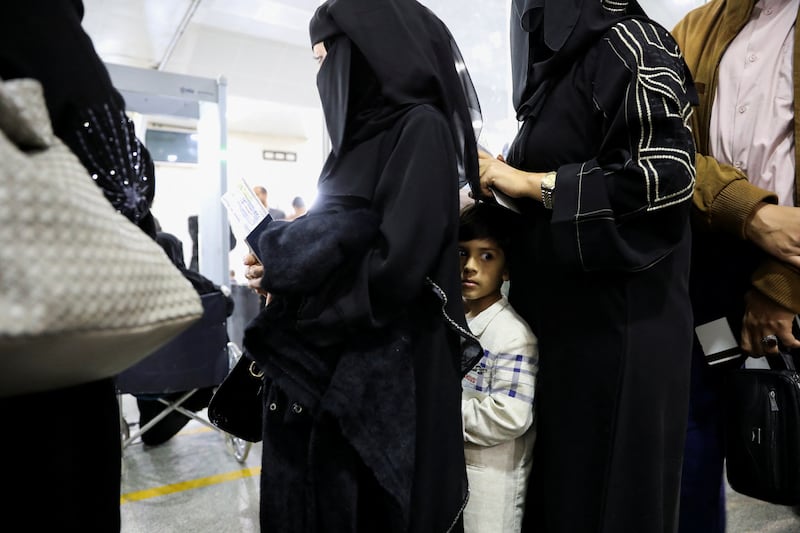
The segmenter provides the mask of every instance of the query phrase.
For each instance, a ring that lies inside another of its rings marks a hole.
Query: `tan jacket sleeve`
[[[694,223],[705,226],[712,231],[719,231],[735,235],[742,239],[746,238],[745,232],[746,224],[758,204],[762,202],[777,204],[777,197],[774,193],[759,188],[751,184],[743,173],[734,167],[720,163],[715,158],[696,154],[697,177],[693,200],[695,211]],[[754,287],[772,300],[796,313],[800,313],[800,272],[792,266],[770,257],[765,259],[753,273],[751,280]]]
[[[742,239],[746,238],[745,231],[746,225],[756,206],[762,202],[776,204],[778,200],[775,194],[752,185],[741,171],[732,166],[720,163],[715,158],[697,153],[696,159],[696,184],[693,199],[696,214],[702,215],[694,221],[703,224],[713,231],[721,231],[735,235]]]
[[[754,287],[773,301],[791,310],[795,313],[800,314],[800,271],[790,265],[773,258],[769,258],[762,262],[752,275],[751,280]]]

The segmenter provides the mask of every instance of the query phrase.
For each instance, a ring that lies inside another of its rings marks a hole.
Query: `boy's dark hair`
[[[511,211],[496,205],[480,201],[468,205],[460,211],[458,241],[465,241],[480,239],[493,239],[503,251],[507,258],[511,255],[512,249],[513,236],[517,223]]]

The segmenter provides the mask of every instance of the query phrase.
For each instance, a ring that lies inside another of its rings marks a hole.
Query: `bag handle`
[[[9,81],[0,80],[0,132],[8,138],[20,149],[45,149],[51,144],[53,137],[52,129],[42,87],[39,81],[32,79],[22,78]]]
[[[792,372],[796,372],[796,366],[792,354],[787,352],[781,349],[779,353],[784,369]],[[765,356],[770,367],[771,368],[776,370],[779,365],[774,364],[778,359],[778,357],[772,356]]]

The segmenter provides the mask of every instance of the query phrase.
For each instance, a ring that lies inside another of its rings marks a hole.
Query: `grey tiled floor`
[[[258,510],[261,444],[253,444],[243,463],[239,462],[226,442],[224,435],[192,420],[178,434],[162,446],[146,447],[139,441],[134,441],[123,452],[122,501],[121,507],[122,533],[259,533]],[[126,420],[136,422],[138,418],[134,399],[124,397],[123,410]]]
[[[146,447],[136,441],[124,450],[123,465],[122,533],[258,533],[258,504],[261,444],[253,444],[243,463],[239,462],[227,445],[223,434],[192,421],[177,435],[162,446]],[[729,489],[727,506],[728,516],[728,533],[800,533],[800,517],[789,507],[772,505],[735,493]],[[123,411],[127,420],[137,422],[138,416],[133,397],[123,397]]]
[[[728,488],[726,505],[727,515],[728,533],[800,533],[800,516],[790,507],[774,505],[747,497],[737,493]]]

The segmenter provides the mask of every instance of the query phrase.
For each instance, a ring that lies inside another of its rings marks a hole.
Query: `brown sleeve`
[[[753,186],[741,171],[732,166],[720,163],[712,157],[698,154],[696,156],[696,182],[693,199],[695,209],[701,216],[695,218],[695,221],[704,224],[710,229],[732,234],[744,240],[746,223],[758,205],[763,202],[777,204],[778,200],[775,193]]]
[[[800,313],[800,271],[793,267],[776,259],[771,258],[764,261],[753,273],[751,280],[754,287],[772,300],[796,313]]]

